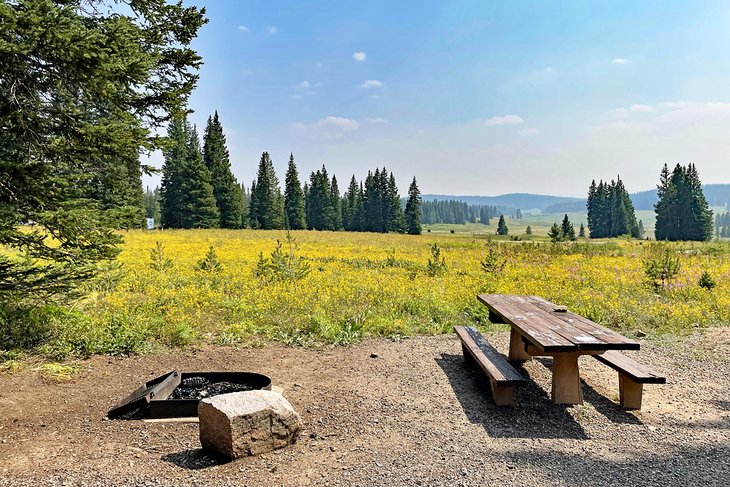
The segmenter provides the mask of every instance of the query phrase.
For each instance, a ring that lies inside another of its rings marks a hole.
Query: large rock
[[[232,459],[250,455],[255,455],[281,448],[295,442],[302,425],[301,419],[288,401],[280,393],[264,390],[258,390],[219,395],[201,400],[198,407],[200,439],[203,448],[214,450]]]

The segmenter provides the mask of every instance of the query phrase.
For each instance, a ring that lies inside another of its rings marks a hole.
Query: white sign
[[[154,218],[146,218],[147,228],[149,230],[154,229]]]

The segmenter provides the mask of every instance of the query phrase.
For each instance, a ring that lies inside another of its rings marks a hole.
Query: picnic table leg
[[[578,361],[579,353],[569,352],[559,353],[554,354],[552,388],[552,398],[554,403],[559,404],[583,404],[583,399],[579,376]]]
[[[511,361],[528,361],[532,359],[532,356],[527,353],[525,347],[522,337],[515,329],[511,329],[510,336],[510,344],[508,358]]]

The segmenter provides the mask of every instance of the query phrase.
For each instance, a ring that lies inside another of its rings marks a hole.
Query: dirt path
[[[492,405],[485,379],[463,367],[459,343],[455,336],[421,337],[398,342],[371,340],[349,347],[319,351],[274,346],[258,349],[213,348],[129,358],[96,357],[82,363],[82,369],[69,384],[47,383],[34,371],[0,375],[0,485],[489,485],[728,485],[730,477],[730,328],[712,330],[662,347],[644,343],[637,357],[668,375],[668,385],[646,385],[643,411],[627,414],[616,404],[618,389],[616,373],[588,357],[580,359],[585,405],[570,408],[551,404],[549,359],[526,362],[523,372],[532,380],[517,393],[515,408],[497,409]],[[200,451],[197,425],[104,420],[106,410],[142,382],[174,368],[185,370],[253,370],[269,375],[304,418],[305,430],[296,445],[274,453],[222,464]],[[502,332],[489,338],[503,352],[507,349],[508,334]]]

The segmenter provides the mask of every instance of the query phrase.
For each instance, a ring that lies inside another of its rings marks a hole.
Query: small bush
[[[209,249],[204,258],[198,261],[195,267],[197,270],[209,273],[217,273],[222,271],[223,267],[217,257],[212,245],[209,248]]]
[[[446,271],[446,264],[445,257],[441,257],[441,250],[435,242],[430,249],[431,256],[428,260],[426,268],[426,272],[429,276],[434,277],[443,273]]]
[[[164,251],[164,247],[160,241],[156,241],[156,247],[149,250],[150,258],[150,268],[156,271],[161,272],[167,271],[173,267],[173,263],[171,259],[166,256]]]
[[[703,288],[711,291],[716,285],[715,281],[709,273],[708,271],[703,271],[700,277],[699,282],[699,286]]]

